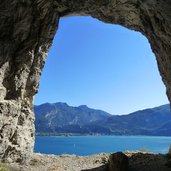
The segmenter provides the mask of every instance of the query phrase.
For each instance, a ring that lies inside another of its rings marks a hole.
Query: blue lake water
[[[137,150],[147,150],[156,153],[166,153],[171,143],[171,137],[167,137],[139,136],[73,136],[69,137],[59,136],[36,136],[35,144],[35,148],[34,151],[36,152],[48,154],[71,154],[82,155],[82,156],[95,154],[100,153],[104,153],[102,152],[109,153],[118,151]]]

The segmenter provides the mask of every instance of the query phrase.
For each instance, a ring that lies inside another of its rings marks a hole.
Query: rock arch
[[[147,37],[156,56],[157,61],[160,73],[167,90],[167,96],[171,102],[171,12],[171,0],[83,0],[7,0],[0,3],[0,159],[5,161],[14,162],[24,162],[29,159],[33,152],[34,140],[34,125],[33,102],[33,98],[37,91],[41,74],[46,58],[48,51],[51,46],[52,42],[58,26],[59,18],[64,16],[75,15],[89,15],[102,21],[115,24],[119,24],[133,30],[139,31]]]

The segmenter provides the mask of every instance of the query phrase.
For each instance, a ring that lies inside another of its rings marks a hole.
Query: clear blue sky
[[[134,111],[142,109],[156,106],[168,103],[164,85],[161,80],[154,55],[146,38],[138,32],[132,31],[117,25],[106,24],[90,17],[67,17],[60,20],[59,28],[54,40],[53,45],[49,53],[41,79],[39,91],[35,98],[35,104],[39,104],[47,102],[65,102],[73,106],[78,106],[84,104],[92,108],[101,109],[113,114],[127,114]]]

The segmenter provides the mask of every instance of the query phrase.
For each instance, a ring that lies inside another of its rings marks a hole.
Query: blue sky
[[[50,50],[42,75],[38,93],[35,98],[35,104],[39,104],[47,102],[65,102],[73,106],[78,106],[84,104],[92,108],[101,109],[113,114],[126,114],[138,110],[157,106],[168,103],[167,97],[166,97],[164,84],[162,82],[158,70],[154,54],[153,54],[147,39],[141,34],[137,32],[129,30],[123,27],[117,25],[107,24],[90,17],[68,17],[60,19],[59,28],[54,40],[52,48]]]

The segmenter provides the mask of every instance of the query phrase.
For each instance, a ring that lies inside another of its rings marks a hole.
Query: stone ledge
[[[34,171],[109,171],[108,162],[110,156],[117,154],[118,156],[118,152],[113,154],[100,154],[89,156],[64,155],[55,155],[35,154],[33,155],[31,160],[29,164],[21,165],[14,163],[9,164],[5,164],[9,171],[29,171],[27,170]],[[135,151],[137,152],[126,152],[121,154],[125,155],[124,154],[128,157],[129,163],[129,171],[157,171],[155,170],[162,171],[170,171],[171,169],[171,157],[167,156],[168,155],[155,154],[143,152],[139,152]],[[121,171],[123,170],[119,170],[117,171]]]

